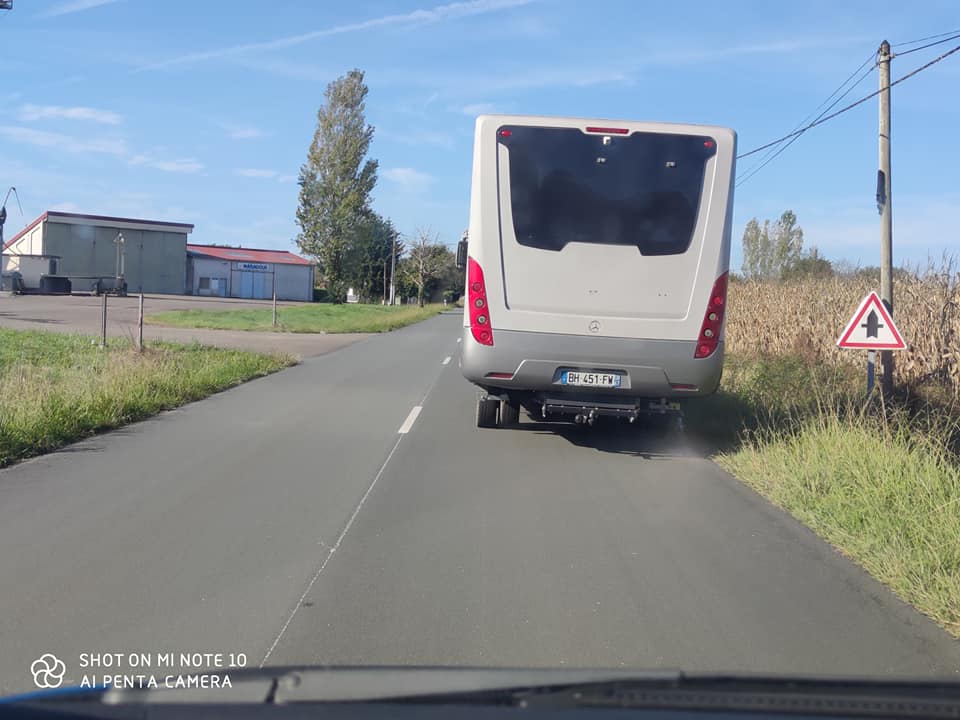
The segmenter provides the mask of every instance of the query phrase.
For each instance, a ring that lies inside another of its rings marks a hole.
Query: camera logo
[[[53,654],[45,653],[31,664],[30,670],[33,677],[34,682],[38,688],[47,689],[54,689],[60,687],[65,673],[65,664]]]

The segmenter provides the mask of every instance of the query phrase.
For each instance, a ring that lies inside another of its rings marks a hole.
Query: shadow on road
[[[577,446],[607,453],[630,455],[647,459],[687,457],[708,457],[715,451],[708,444],[684,431],[670,427],[668,423],[660,419],[639,420],[634,425],[608,418],[600,418],[593,427],[565,422],[549,422],[523,417],[520,424],[508,430],[512,432],[531,432],[536,434],[558,436]]]
[[[707,458],[721,452],[730,452],[739,447],[743,431],[756,425],[755,411],[739,396],[721,391],[711,396],[686,403],[684,409],[684,430],[677,428],[669,417],[642,417],[633,425],[611,418],[600,418],[593,427],[565,422],[546,421],[523,413],[521,423],[510,431],[530,432],[560,436],[572,444],[602,452],[633,455],[647,459],[673,457],[692,457]]]
[[[0,312],[0,317],[7,317],[24,322],[46,324],[60,324],[62,321],[50,318],[41,318],[22,316],[12,312]]]

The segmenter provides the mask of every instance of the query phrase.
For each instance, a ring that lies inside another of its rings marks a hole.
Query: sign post
[[[876,350],[901,350],[907,347],[888,310],[875,291],[870,293],[863,299],[837,341],[837,346],[844,349],[868,349],[867,378],[867,397],[871,396],[875,380],[875,370]]]
[[[106,340],[107,332],[107,292],[102,292],[102,304],[101,327],[101,335],[99,348],[103,349],[106,348],[107,338]]]
[[[138,312],[138,328],[137,351],[143,353],[143,331],[144,309],[144,296],[141,288],[139,295]]]

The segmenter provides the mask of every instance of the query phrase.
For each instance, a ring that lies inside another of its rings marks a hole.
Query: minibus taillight
[[[484,345],[493,346],[493,336],[483,272],[480,265],[471,257],[468,258],[467,289],[470,326],[473,337],[479,343]]]
[[[728,273],[724,273],[716,280],[712,290],[698,339],[694,358],[706,358],[713,354],[718,345],[723,324],[727,293]]]

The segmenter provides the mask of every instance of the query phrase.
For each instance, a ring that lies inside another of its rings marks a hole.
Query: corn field
[[[794,355],[812,363],[842,364],[862,369],[866,362],[866,350],[840,350],[834,344],[862,298],[872,290],[879,290],[878,284],[868,278],[854,276],[790,281],[735,281],[730,284],[726,337],[726,352],[744,355]],[[909,348],[895,353],[895,382],[913,387],[935,384],[949,391],[956,398],[960,397],[960,276],[948,261],[942,267],[919,273],[904,273],[894,281],[894,319]]]

